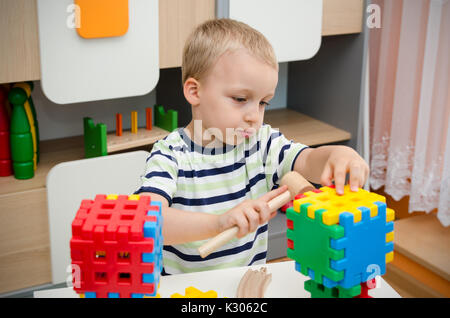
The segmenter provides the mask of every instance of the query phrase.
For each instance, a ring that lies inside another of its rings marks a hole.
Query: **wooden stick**
[[[313,190],[314,188],[310,183],[299,174],[293,171],[285,175],[280,183],[281,185],[286,184],[288,185],[288,190],[269,201],[268,204],[270,211],[275,211],[294,198],[297,194]],[[198,248],[198,252],[203,259],[235,237],[239,230],[237,226],[228,229],[219,234]]]
[[[222,246],[235,237],[239,230],[240,229],[236,226],[228,229],[224,231],[198,248],[199,253],[202,258],[204,258],[217,249]],[[291,199],[291,194],[287,191],[281,194],[270,201],[268,203],[270,211],[273,211],[279,209]]]

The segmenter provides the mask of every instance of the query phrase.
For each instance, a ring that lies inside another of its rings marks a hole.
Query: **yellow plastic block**
[[[386,253],[386,263],[392,262],[394,258],[394,252],[392,251],[393,252]]]
[[[79,13],[76,17],[77,33],[82,37],[87,39],[122,36],[127,33],[129,25],[129,15],[128,0],[75,0],[74,2],[79,8]]]
[[[192,286],[185,288],[185,294],[184,296],[178,293],[171,294],[171,298],[217,298],[217,292],[212,290],[205,292],[203,292],[196,288]]]
[[[386,220],[387,222],[394,221],[395,217],[395,213],[393,209],[387,208],[386,211]]]
[[[394,232],[390,232],[386,234],[386,243],[391,242],[394,240]]]
[[[333,225],[339,223],[339,215],[344,212],[349,212],[353,214],[355,223],[360,222],[362,217],[361,211],[357,208],[363,206],[370,209],[370,216],[374,217],[378,215],[378,206],[373,203],[377,201],[386,202],[385,197],[372,192],[367,191],[363,189],[359,189],[355,192],[351,191],[349,184],[344,187],[344,195],[337,195],[334,188],[326,187],[319,188],[322,192],[317,193],[312,191],[304,193],[305,197],[293,201],[293,210],[300,213],[300,206],[305,203],[309,203],[311,204],[307,209],[307,216],[314,220],[316,210],[323,209],[327,211],[322,214],[322,222],[327,225]],[[387,209],[387,221],[393,220],[393,212],[391,209]]]
[[[117,200],[118,196],[117,194],[108,194],[106,199],[109,200]]]
[[[140,196],[136,194],[132,194],[134,195],[129,195],[128,200],[134,200],[138,201]]]
[[[131,114],[131,132],[133,133],[137,133],[138,131],[137,113],[136,111],[132,111]]]

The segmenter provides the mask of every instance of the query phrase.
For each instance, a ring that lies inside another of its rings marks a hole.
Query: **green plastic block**
[[[88,117],[83,118],[84,124],[84,141],[85,157],[88,158],[103,156],[107,156],[107,128],[105,124],[101,123],[95,125],[92,119]]]
[[[344,271],[339,271],[333,270],[330,266],[331,260],[341,260],[344,256],[344,250],[335,250],[330,247],[330,240],[344,237],[344,228],[339,225],[326,225],[322,223],[322,215],[326,210],[320,209],[315,211],[315,219],[307,217],[307,210],[311,203],[305,203],[300,206],[300,212],[296,212],[292,207],[286,210],[286,217],[293,222],[293,229],[287,229],[287,238],[293,241],[294,244],[293,249],[287,248],[287,256],[300,264],[301,272],[303,275],[308,276],[311,269],[314,273],[314,281],[322,285],[324,276],[333,281],[338,282],[344,278]]]
[[[168,110],[166,113],[162,105],[155,105],[155,109],[154,113],[155,119],[155,126],[157,126],[161,128],[170,132],[171,132],[178,128],[178,112],[174,110]]]
[[[318,283],[311,279],[312,280],[305,281],[304,286],[305,290],[311,293],[311,298],[352,298],[361,294],[361,285],[357,285],[351,288],[347,289],[340,287],[340,286],[332,288],[328,288],[323,285]]]

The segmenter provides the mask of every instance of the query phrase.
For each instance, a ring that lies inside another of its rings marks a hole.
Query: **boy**
[[[337,192],[342,194],[346,176],[348,172],[350,187],[354,190],[364,185],[369,171],[367,164],[353,149],[343,146],[322,146],[314,149],[288,140],[279,132],[263,122],[264,110],[275,93],[278,79],[278,64],[272,46],[262,34],[243,23],[228,19],[218,19],[202,23],[188,38],[183,52],[182,77],[185,98],[191,104],[193,119],[186,127],[180,128],[155,144],[146,163],[146,170],[142,178],[142,185],[136,193],[151,195],[153,201],[162,201],[164,248],[163,252],[164,274],[172,274],[265,263],[267,247],[267,222],[276,215],[276,211],[269,211],[267,202],[287,190],[286,186],[278,187],[278,182],[285,173],[295,170],[312,182],[330,186],[334,180]],[[237,238],[202,260],[196,249],[210,238],[235,225],[239,227]]]

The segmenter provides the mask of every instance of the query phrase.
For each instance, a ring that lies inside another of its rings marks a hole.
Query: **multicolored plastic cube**
[[[293,202],[293,207],[287,209],[287,256],[296,261],[296,270],[312,279],[315,283],[320,284],[327,288],[341,287],[345,290],[353,290],[361,284],[376,277],[385,274],[387,263],[393,260],[393,241],[394,211],[386,207],[386,200],[383,196],[361,189],[356,192],[352,192],[347,184],[343,195],[337,195],[334,187],[323,187],[317,190],[307,192]]]
[[[148,196],[130,195],[97,195],[94,200],[83,200],[75,218],[72,223],[72,237],[70,242],[72,265],[74,271],[73,280],[74,290],[84,298],[129,298],[156,297],[162,266],[162,248],[163,244],[162,229],[161,203],[154,201]]]

